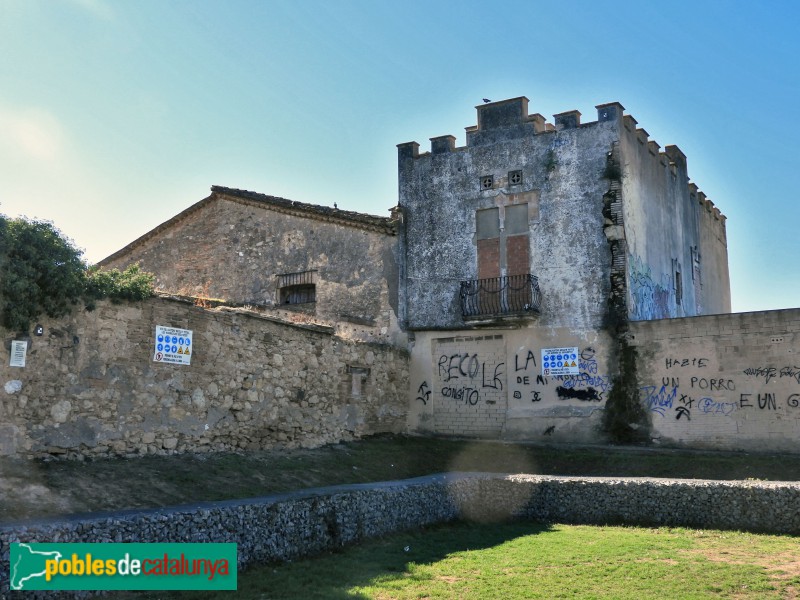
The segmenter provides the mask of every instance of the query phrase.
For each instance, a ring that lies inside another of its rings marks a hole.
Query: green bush
[[[153,295],[154,275],[141,270],[138,264],[129,265],[123,272],[116,269],[105,271],[93,266],[86,273],[86,292],[87,308],[93,308],[93,301],[98,299],[109,298],[114,302],[125,300],[133,301],[145,299]]]
[[[0,214],[0,324],[10,330],[27,331],[32,321],[42,314],[52,317],[61,317],[82,299],[91,310],[95,301],[102,298],[117,300],[139,300],[152,295],[154,277],[150,274],[140,271],[138,265],[134,265],[121,272],[117,270],[105,272],[90,268],[82,258],[82,252],[51,223],[21,218],[9,219]]]

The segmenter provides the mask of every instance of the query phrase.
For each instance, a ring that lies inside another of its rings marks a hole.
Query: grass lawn
[[[461,523],[392,536],[321,557],[284,564],[253,568],[239,574],[239,592],[216,593],[128,594],[124,598],[174,598],[319,599],[374,598],[380,600],[422,598],[480,599],[487,598],[560,598],[657,599],[730,598],[743,599],[796,598],[800,592],[800,541],[797,537],[683,529],[546,525],[531,523],[489,524],[467,524]]]
[[[197,501],[253,497],[310,487],[401,479],[447,471],[479,471],[509,473],[721,479],[759,479],[800,481],[800,458],[796,455],[779,455],[732,453],[710,453],[644,448],[538,446],[399,436],[378,436],[354,442],[337,444],[314,449],[285,449],[242,454],[228,453],[97,459],[83,462],[0,459],[0,522],[92,511],[166,506]]]

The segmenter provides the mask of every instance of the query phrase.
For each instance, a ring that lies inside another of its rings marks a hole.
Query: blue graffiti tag
[[[658,414],[663,417],[668,409],[672,408],[677,395],[677,387],[668,388],[667,386],[663,386],[659,389],[655,386],[645,386],[640,389],[644,396],[643,400],[649,410]]]
[[[732,402],[718,402],[713,400],[712,398],[704,397],[699,400],[698,405],[699,410],[705,414],[722,415],[727,416],[733,413],[736,408],[736,404]]]

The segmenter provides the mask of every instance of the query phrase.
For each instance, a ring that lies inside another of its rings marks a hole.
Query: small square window
[[[488,175],[480,177],[480,186],[482,190],[487,190],[492,189],[494,185],[493,176]]]
[[[515,170],[508,173],[508,179],[509,185],[518,185],[522,184],[523,179],[522,170]]]

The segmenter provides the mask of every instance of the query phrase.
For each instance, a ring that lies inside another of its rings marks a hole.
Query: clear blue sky
[[[798,103],[800,88],[800,2],[615,2],[327,1],[0,0],[0,213],[50,219],[95,262],[207,195],[212,184],[236,187],[313,203],[384,215],[397,202],[396,144],[416,139],[427,150],[428,138],[451,133],[464,145],[464,127],[475,124],[475,107],[481,100],[528,96],[531,110],[548,116],[575,108],[594,121],[596,104],[619,100],[660,145],[676,144],[687,154],[690,176],[727,217],[733,308],[740,311],[800,306],[800,279],[795,261],[800,255],[800,169]]]

